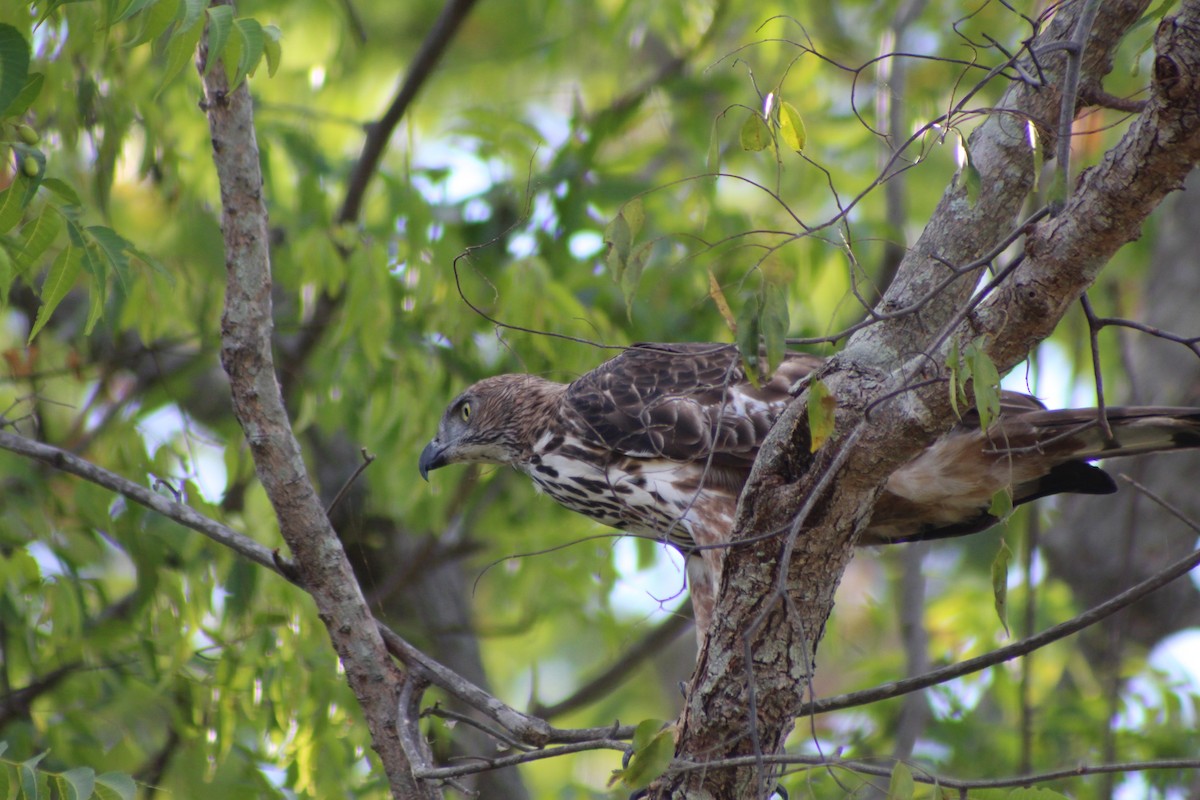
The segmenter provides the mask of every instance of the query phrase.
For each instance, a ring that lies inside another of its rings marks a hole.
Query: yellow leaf
[[[741,129],[739,138],[742,148],[747,151],[756,152],[765,149],[771,142],[770,132],[762,115],[753,110]]]
[[[784,101],[780,106],[780,135],[785,145],[798,153],[802,153],[806,144],[806,133],[803,121],[799,113],[793,105]]]
[[[709,295],[716,305],[718,310],[731,332],[736,334],[737,330],[737,322],[725,296],[711,268],[708,270],[709,286]]]
[[[810,451],[815,452],[828,440],[835,430],[837,400],[829,391],[828,387],[818,378],[809,383],[809,393],[807,411],[810,435]]]

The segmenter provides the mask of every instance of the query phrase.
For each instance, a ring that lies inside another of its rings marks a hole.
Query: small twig
[[[1186,574],[1200,564],[1200,550],[1196,550],[1128,589],[1071,619],[1051,627],[1041,633],[973,658],[933,670],[922,675],[863,690],[812,702],[801,709],[800,714],[820,714],[871,703],[903,695],[939,684],[1027,654],[1093,625],[1148,595],[1154,591]],[[1200,526],[1130,479],[1121,476],[1199,533]]]
[[[272,550],[220,523],[201,514],[190,507],[96,465],[67,451],[5,431],[0,431],[0,448],[30,458],[108,489],[185,526],[261,565],[273,570],[277,570],[277,562]]]
[[[1093,83],[1085,83],[1079,87],[1079,102],[1091,106],[1110,109],[1127,113],[1136,114],[1141,113],[1145,108],[1147,101],[1115,96],[1107,92],[1100,86]]]
[[[1200,336],[1187,337],[1172,333],[1150,325],[1127,319],[1110,317],[1102,317],[1095,320],[1096,324],[1101,327],[1110,326],[1129,328],[1168,341],[1182,345],[1200,357]]]
[[[1057,163],[1056,168],[1059,173],[1063,194],[1053,201],[1062,208],[1071,196],[1070,173],[1070,164],[1072,129],[1078,97],[1083,53],[1100,5],[1099,0],[1087,0],[1076,23],[1069,42],[1063,44],[1067,59],[1060,108],[1056,153]]]
[[[362,457],[363,461],[356,469],[339,490],[325,511],[327,517],[331,517],[334,510],[351,487],[361,475],[373,462],[376,457],[368,452],[367,448],[361,448],[360,452]]]
[[[1084,292],[1079,299],[1088,323],[1094,381],[1097,398],[1097,414],[1098,422],[1104,434],[1106,442],[1110,443],[1114,441],[1114,437],[1111,426],[1107,417],[1098,335],[1103,326],[1098,323],[1087,292]]]
[[[1124,473],[1120,473],[1118,477],[1129,484],[1138,491],[1165,510],[1179,521],[1188,527],[1196,534],[1200,534],[1200,523],[1189,516],[1132,477]]]
[[[625,742],[612,739],[591,739],[591,740],[568,744],[557,747],[493,758],[470,757],[473,763],[414,771],[416,777],[424,779],[443,779],[468,775],[560,756],[575,753],[601,749],[607,749],[623,752],[627,747]]]
[[[536,748],[519,741],[508,735],[503,731],[483,723],[467,714],[459,713],[436,704],[421,711],[421,717],[436,717],[472,727],[498,742],[512,749],[523,751],[528,751]]]

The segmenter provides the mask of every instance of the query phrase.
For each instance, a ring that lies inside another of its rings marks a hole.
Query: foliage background
[[[716,283],[737,316],[755,298],[784,298],[792,337],[825,337],[862,317],[852,289],[873,297],[897,251],[915,236],[960,162],[959,144],[978,117],[963,113],[904,152],[916,166],[875,187],[892,149],[879,130],[913,131],[944,112],[996,57],[984,34],[1014,48],[1030,28],[1004,3],[910,3],[630,2],[484,3],[474,8],[392,139],[355,222],[338,218],[366,125],[379,116],[441,8],[432,2],[261,2],[237,10],[281,32],[281,62],[269,78],[265,64],[251,77],[271,220],[278,344],[289,406],[323,494],[332,500],[366,447],[376,458],[334,516],[376,612],[412,640],[466,672],[477,657],[497,694],[516,706],[560,701],[686,603],[679,568],[660,545],[612,539],[500,470],[446,470],[428,486],[417,479],[416,458],[447,400],[471,381],[500,371],[529,371],[566,381],[607,357],[596,343],[733,339],[709,288]],[[0,346],[7,364],[0,403],[17,429],[170,493],[272,547],[282,544],[231,412],[217,356],[224,271],[207,129],[181,23],[199,4],[161,0],[122,20],[122,2],[8,4],[0,17],[30,40],[44,88],[22,120],[39,131],[46,175],[76,189],[77,200],[44,190],[2,243],[11,258]],[[102,490],[0,453],[0,693],[0,735],[17,761],[48,749],[42,770],[85,766],[134,774],[144,795],[371,797],[386,794],[369,761],[365,732],[320,623],[297,590],[212,544]],[[893,701],[800,723],[794,748],[864,758],[909,758],[915,769],[978,778],[1104,760],[1136,761],[1196,754],[1196,687],[1147,658],[1154,644],[1197,620],[1154,613],[1096,635],[1104,644],[1059,643],[1026,660],[930,691],[927,710]],[[824,696],[898,678],[916,666],[978,655],[1003,640],[988,573],[1001,536],[1020,554],[1032,522],[1048,542],[1073,512],[1064,504],[1018,513],[1002,531],[906,552],[863,553],[844,582],[814,691]],[[83,271],[35,338],[29,339],[66,233],[24,266],[20,261],[48,204],[81,226],[105,226],[130,244],[107,272]],[[686,635],[636,669],[618,690],[554,722],[579,726],[673,717],[692,657]],[[1057,577],[1039,552],[1010,577],[1014,631],[1038,630],[1083,608],[1079,582]],[[1017,383],[1067,398],[1091,385],[1087,327],[1076,314]],[[1103,313],[1134,315],[1151,306],[1156,228],[1113,263],[1092,299]],[[540,763],[521,772],[531,797],[601,797],[618,756],[604,752]],[[742,123],[770,95],[797,107],[808,129],[804,154],[742,149]],[[645,221],[633,244],[646,269],[614,282],[603,246],[606,227],[630,199],[640,198]],[[1131,37],[1107,91],[1134,97],[1144,84],[1152,19]],[[1193,775],[1162,771],[1116,779],[1118,795],[1184,796],[1196,789]],[[1103,111],[1077,122],[1076,157],[1085,165],[1120,131],[1121,114]],[[1109,392],[1124,393],[1133,337],[1111,336],[1102,357]],[[792,795],[840,796],[860,779],[817,771],[792,778]],[[1140,549],[1127,523],[1081,546]],[[1197,382],[1180,371],[1179,397],[1139,387],[1142,402],[1185,402]],[[1062,784],[1077,796],[1108,796],[1114,780],[1101,777]],[[450,756],[458,729],[431,717],[428,732]],[[892,50],[955,60],[885,59],[856,74],[846,70]],[[1003,87],[987,84],[972,105],[984,109]],[[1151,530],[1151,543],[1191,535]],[[865,191],[839,223],[825,224]]]

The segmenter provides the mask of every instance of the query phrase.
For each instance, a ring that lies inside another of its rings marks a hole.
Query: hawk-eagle
[[[738,350],[730,344],[636,344],[568,385],[525,374],[507,374],[481,380],[454,399],[444,413],[436,435],[419,456],[420,475],[455,462],[509,464],[530,477],[539,488],[562,505],[622,531],[668,541],[688,555],[688,572],[699,637],[708,629],[723,561],[722,543],[729,539],[739,496],[761,444],[791,398],[791,387],[822,364],[821,357],[789,353],[771,378],[757,387],[747,378]],[[959,535],[983,530],[998,521],[987,511],[996,492],[1010,487],[1014,505],[1061,492],[1104,494],[1117,490],[1112,478],[1089,460],[1200,446],[1200,409],[1148,407],[1106,409],[1113,439],[1106,439],[1095,409],[1048,410],[1030,395],[1002,391],[1000,417],[984,435],[975,412],[967,413],[950,431],[892,474],[859,541],[863,544],[892,543]]]

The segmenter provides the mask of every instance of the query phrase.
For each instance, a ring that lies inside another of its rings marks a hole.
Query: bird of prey
[[[625,532],[671,542],[687,555],[689,587],[701,640],[711,618],[724,552],[720,545],[730,538],[739,496],[761,444],[792,397],[792,386],[823,364],[819,356],[789,353],[771,378],[757,386],[748,379],[736,346],[717,344],[636,344],[567,385],[526,374],[503,374],[478,381],[449,403],[433,439],[420,454],[420,474],[454,463],[492,463],[514,466],[561,505]],[[960,535],[983,530],[998,521],[988,510],[996,492],[1009,488],[1014,505],[1056,493],[1106,494],[1117,490],[1112,478],[1090,460],[1200,446],[1200,409],[1156,407],[1107,408],[1112,438],[1107,439],[1095,409],[1048,410],[1030,395],[1002,391],[1000,416],[984,433],[974,412],[966,413],[953,428],[890,476],[859,544],[895,543]]]

